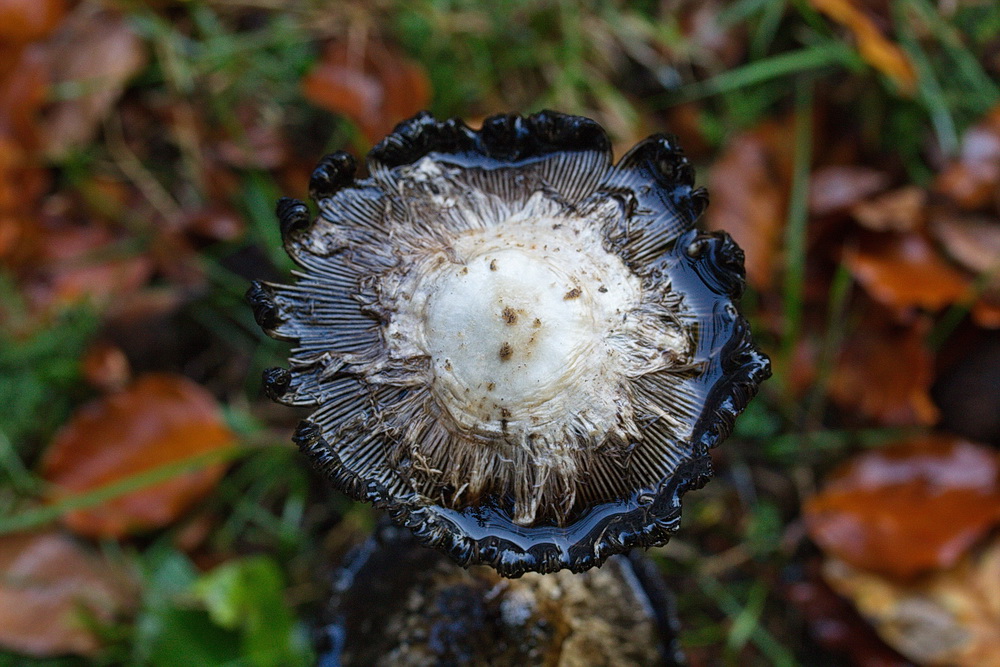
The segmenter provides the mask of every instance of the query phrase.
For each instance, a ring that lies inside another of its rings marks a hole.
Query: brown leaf
[[[915,185],[909,185],[884,194],[874,199],[858,202],[851,207],[851,214],[862,226],[874,231],[885,231],[908,232],[920,229],[924,223],[927,194],[925,190]]]
[[[234,114],[238,123],[238,133],[234,136],[227,136],[218,143],[219,157],[230,165],[243,169],[276,169],[287,161],[289,154],[288,143],[279,124],[278,119],[262,117],[260,110],[249,105],[244,105],[237,108]]]
[[[85,226],[65,224],[56,224],[49,228],[37,231],[37,247],[34,254],[29,280],[24,283],[23,289],[35,307],[41,310],[56,306],[88,300],[105,307],[112,301],[134,291],[147,282],[153,271],[153,262],[148,256],[123,253],[114,249],[115,237],[109,230],[96,224]]]
[[[750,283],[759,290],[765,290],[772,285],[786,216],[787,199],[791,181],[792,157],[790,148],[794,145],[790,125],[771,122],[735,137],[714,165],[709,176],[708,188],[712,196],[712,205],[707,209],[706,224],[709,229],[728,231],[744,251],[747,276]]]
[[[192,236],[212,241],[232,241],[241,237],[245,231],[245,224],[242,218],[231,209],[217,205],[215,206],[208,206],[195,210],[186,212],[181,222],[182,228]]]
[[[912,667],[912,663],[901,656],[883,642],[872,628],[849,602],[841,597],[822,579],[818,562],[810,561],[805,564],[803,579],[786,585],[785,597],[801,614],[813,639],[825,649],[832,652],[844,654],[855,667]]]
[[[225,424],[216,401],[206,390],[180,375],[149,374],[139,378],[125,390],[93,402],[81,408],[58,434],[46,453],[42,465],[42,476],[56,487],[51,500],[96,489],[153,468],[232,446],[234,437]],[[223,464],[214,464],[122,496],[90,509],[71,512],[64,517],[66,524],[76,532],[87,536],[120,538],[129,533],[165,526],[212,490],[224,471]]]
[[[0,40],[12,43],[24,43],[33,41],[43,38],[54,29],[65,14],[66,8],[64,0],[0,0]]]
[[[860,454],[838,469],[831,477],[822,492],[805,502],[804,517],[811,537],[826,553],[855,567],[905,581],[930,570],[952,567],[978,541],[1000,522],[1000,463],[994,450],[951,436],[929,435]]]
[[[988,293],[978,300],[973,306],[971,313],[972,317],[976,324],[983,328],[992,329],[996,329],[1000,328],[1000,294]]]
[[[48,109],[44,123],[44,150],[50,156],[58,158],[74,147],[86,144],[92,140],[99,126],[122,93],[128,81],[145,67],[147,57],[142,41],[122,16],[116,13],[100,11],[97,5],[85,3],[79,6],[65,22],[53,39],[48,53],[52,79],[55,84],[78,91],[79,95],[56,103]]]
[[[358,125],[369,143],[374,143],[390,132],[395,124],[427,106],[431,96],[430,84],[422,67],[393,48],[374,39],[358,45],[346,42],[330,43],[317,64],[305,77],[302,83],[304,95],[313,103],[330,111],[345,115]]]
[[[106,624],[133,607],[136,601],[136,590],[126,571],[85,550],[72,539],[57,532],[44,533],[20,533],[0,537],[0,644],[9,649],[37,657],[49,657],[69,653],[92,655],[100,649],[100,642],[88,620]]]
[[[34,151],[40,140],[37,116],[47,97],[49,82],[49,76],[45,51],[38,45],[34,45],[18,52],[14,58],[12,69],[4,76],[0,76],[0,140],[13,146],[21,153],[16,162],[24,166],[31,166]],[[5,206],[6,197],[0,197],[0,206]],[[20,197],[24,198],[25,193],[17,193]]]
[[[911,96],[916,92],[917,76],[915,68],[903,50],[884,36],[870,16],[853,0],[810,0],[810,4],[833,20],[849,29],[855,38],[859,52],[866,62],[890,79],[904,95]]]
[[[843,210],[868,197],[882,190],[889,185],[889,175],[879,170],[858,165],[834,165],[817,169],[810,177],[809,210],[812,215],[825,215]]]
[[[873,323],[869,317],[859,330],[844,343],[832,374],[829,389],[831,399],[845,411],[858,413],[885,426],[929,425],[936,422],[939,414],[929,394],[933,379],[934,358],[924,342],[923,326],[902,327],[884,323]]]
[[[83,377],[91,386],[106,392],[119,391],[127,385],[131,376],[130,364],[125,354],[119,347],[107,342],[98,342],[91,345],[86,351],[81,361],[81,368]]]
[[[931,226],[932,231],[948,255],[967,269],[976,274],[989,275],[1000,278],[997,274],[1000,270],[1000,219],[982,216],[958,215],[944,212],[934,217]]]
[[[857,246],[845,248],[844,261],[856,281],[877,301],[897,311],[905,311],[915,308],[936,311],[962,300],[969,294],[969,282],[963,274],[946,262],[922,235],[916,233],[896,234],[862,235]]]
[[[1000,105],[992,110],[978,123],[967,131],[963,137],[959,158],[939,174],[935,182],[935,190],[949,198],[962,208],[968,210],[977,210],[994,203],[1000,183]]]
[[[902,584],[831,558],[824,566],[824,576],[834,589],[854,602],[858,609],[873,625],[885,641],[918,664],[960,667],[1000,667],[1000,537],[995,537],[991,542],[969,554],[954,567],[911,583]]]

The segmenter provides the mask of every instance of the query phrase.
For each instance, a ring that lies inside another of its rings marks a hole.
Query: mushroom
[[[289,369],[269,369],[263,378],[269,396],[288,405],[318,406],[293,439],[344,493],[383,508],[424,544],[442,549],[460,564],[486,563],[510,578],[528,571],[585,570],[633,547],[664,544],[679,525],[681,494],[705,484],[712,473],[708,450],[729,434],[735,419],[770,373],[768,360],[753,344],[747,323],[734,306],[744,286],[743,254],[727,234],[699,232],[692,227],[707,203],[705,190],[693,187],[693,170],[671,136],[648,137],[614,164],[605,131],[591,119],[545,111],[531,116],[499,115],[486,119],[478,132],[456,119],[438,121],[426,112],[402,123],[367,155],[368,178],[355,179],[356,161],[344,151],[324,157],[310,179],[310,194],[320,211],[313,221],[304,202],[283,198],[276,207],[286,250],[300,267],[294,286],[254,282],[248,293],[257,321],[271,337],[295,342]]]

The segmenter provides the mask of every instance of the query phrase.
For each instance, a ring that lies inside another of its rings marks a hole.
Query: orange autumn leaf
[[[967,211],[985,208],[994,203],[1000,204],[997,198],[997,193],[1000,188],[1000,106],[996,106],[964,134],[959,156],[946,167],[935,179],[934,189]]]
[[[901,583],[870,572],[856,569],[841,561],[829,560],[824,567],[824,577],[839,594],[851,600],[887,643],[919,665],[946,665],[950,667],[1000,667],[1000,537],[994,537],[990,542],[968,554],[955,566],[912,582]]]
[[[55,487],[50,500],[87,492],[161,466],[231,447],[235,438],[225,424],[216,400],[202,387],[179,375],[149,374],[139,378],[123,391],[97,400],[81,408],[58,434],[46,453],[42,465],[42,476]],[[116,498],[93,508],[69,512],[63,517],[67,526],[81,535],[118,538],[130,533],[166,526],[212,490],[224,472],[224,464],[213,464]]]
[[[0,0],[0,41],[11,43],[25,43],[43,38],[56,27],[66,11],[66,2],[62,0]]]
[[[315,104],[330,111],[345,115],[358,125],[368,142],[373,144],[391,131],[395,124],[428,106],[431,94],[430,83],[422,67],[385,43],[370,39],[356,48],[354,44],[339,42],[328,45],[316,66],[303,79],[302,86],[305,97]]]
[[[836,22],[846,27],[853,35],[856,41],[858,50],[864,60],[891,80],[904,95],[911,96],[916,92],[917,74],[912,62],[900,47],[885,37],[872,19],[853,0],[810,0],[812,6]]]
[[[879,325],[866,318],[865,324],[844,343],[832,373],[829,389],[831,400],[849,413],[858,414],[886,426],[930,425],[937,421],[940,413],[929,395],[933,380],[934,358],[924,341],[924,327],[917,326],[905,328],[885,323]]]
[[[825,215],[843,210],[872,195],[883,190],[889,185],[890,179],[889,175],[883,171],[873,168],[860,165],[830,165],[815,170],[810,177],[808,202],[809,212],[813,215]]]
[[[48,227],[34,226],[34,247],[23,291],[35,307],[42,310],[55,306],[87,301],[104,307],[131,294],[147,283],[155,268],[152,259],[146,255],[115,251],[115,244],[121,241],[107,228],[97,225],[77,225],[56,223]]]
[[[854,567],[905,581],[930,570],[951,567],[977,542],[1000,522],[1000,462],[996,451],[953,436],[929,435],[860,454],[835,471],[821,493],[809,499],[804,505],[804,517],[810,536],[826,554],[842,560]]]
[[[786,215],[786,209],[792,170],[792,126],[769,122],[733,138],[713,167],[709,177],[708,186],[713,203],[706,211],[706,226],[711,230],[726,230],[745,252],[745,264],[748,281],[758,290],[765,290],[773,284]]]
[[[904,311],[914,308],[936,311],[962,300],[969,295],[969,282],[965,275],[950,265],[922,235],[916,233],[896,234],[862,235],[857,246],[845,248],[844,261],[855,280],[877,301],[897,311]]]
[[[70,86],[82,92],[71,98],[55,102],[46,112],[43,136],[44,150],[51,157],[62,157],[74,148],[85,145],[93,139],[100,125],[122,94],[126,85],[145,65],[147,58],[142,40],[122,15],[104,11],[94,5],[83,3],[71,14],[50,41],[47,56],[53,85]]]
[[[102,645],[92,622],[109,623],[135,605],[137,592],[126,572],[85,549],[68,536],[55,532],[42,533],[19,533],[0,537],[0,645],[8,649],[37,657],[50,657],[69,653],[87,655],[96,654]]]
[[[915,231],[922,227],[925,221],[925,210],[927,202],[927,192],[919,186],[909,185],[883,194],[875,198],[857,202],[851,208],[851,214],[860,225],[870,230],[883,232],[887,231],[904,232]]]

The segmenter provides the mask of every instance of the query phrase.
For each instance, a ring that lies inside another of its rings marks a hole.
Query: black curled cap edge
[[[392,496],[383,484],[363,479],[345,466],[323,437],[321,427],[306,419],[297,429],[292,439],[312,463],[334,486],[354,500],[369,503],[382,510],[398,525],[409,529],[423,546],[441,550],[461,566],[488,565],[506,578],[517,578],[528,572],[549,573],[564,569],[579,573],[600,565],[611,556],[638,547],[650,547],[664,544],[677,530],[680,524],[681,498],[687,491],[700,488],[712,477],[711,464],[706,456],[686,462],[658,488],[637,490],[630,499],[596,507],[590,512],[598,518],[578,535],[567,538],[563,529],[552,530],[560,536],[548,541],[533,536],[531,545],[513,535],[519,532],[513,522],[494,517],[495,525],[479,527],[493,530],[497,533],[474,537],[463,524],[480,522],[474,511],[447,510],[415,497],[405,501]],[[636,506],[626,512],[617,511],[622,504]]]
[[[734,307],[744,288],[743,253],[726,233],[703,233],[692,228],[709,200],[704,190],[695,187],[693,170],[672,136],[659,134],[639,143],[601,178],[594,197],[620,197],[631,213],[629,234],[642,236],[643,226],[656,243],[625,239],[619,230],[606,229],[606,245],[642,278],[669,271],[673,285],[700,312],[711,313],[718,326],[702,338],[701,347],[718,351],[706,372],[704,407],[689,438],[691,451],[672,474],[653,486],[633,490],[629,496],[588,508],[571,525],[526,527],[515,524],[499,499],[484,511],[480,506],[458,509],[437,505],[419,494],[391,493],[384,483],[361,477],[344,462],[325,438],[322,427],[312,420],[303,421],[292,438],[317,469],[346,495],[385,510],[396,524],[410,529],[423,545],[442,550],[460,565],[486,564],[508,578],[530,571],[545,573],[564,569],[579,572],[601,564],[614,553],[664,544],[679,529],[682,494],[702,487],[713,475],[708,451],[730,434],[735,420],[770,374],[769,359],[753,344],[749,325]],[[563,150],[611,152],[605,131],[593,120],[546,111],[527,117],[501,115],[488,118],[477,132],[456,119],[438,121],[425,112],[403,123],[372,150],[367,159],[372,172],[411,164],[430,154],[469,155],[506,166]],[[354,181],[356,163],[337,153],[322,160],[309,186],[313,198],[335,197],[341,190],[371,188],[371,181]],[[282,286],[254,282],[246,295],[259,325],[273,337],[296,341],[296,336],[281,335],[289,316],[280,308],[274,291]],[[264,372],[264,390],[272,399],[292,405],[315,404],[293,374],[277,367]],[[309,225],[304,203],[284,198],[277,208],[283,233],[299,233]]]
[[[545,110],[526,117],[514,114],[498,114],[486,118],[478,131],[470,129],[462,120],[455,118],[439,121],[426,111],[397,125],[394,131],[371,150],[367,159],[371,170],[387,169],[413,163],[432,153],[452,155],[470,155],[483,159],[514,163],[558,152],[589,151],[610,152],[610,140],[602,127],[592,119]]]

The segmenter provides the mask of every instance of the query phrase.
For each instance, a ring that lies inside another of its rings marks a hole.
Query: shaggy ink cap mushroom
[[[457,119],[438,121],[425,112],[401,124],[367,155],[368,178],[357,179],[355,160],[342,151],[323,158],[310,180],[310,194],[320,210],[314,221],[303,202],[282,198],[277,207],[285,248],[300,268],[295,285],[254,283],[248,294],[258,322],[271,336],[295,343],[289,368],[265,371],[265,389],[271,397],[290,405],[317,406],[293,439],[344,493],[382,508],[426,545],[442,549],[462,565],[485,563],[509,577],[529,571],[584,570],[633,547],[664,544],[679,525],[681,494],[704,484],[712,474],[708,450],[729,434],[735,418],[770,374],[768,359],[753,345],[747,323],[734,306],[744,286],[743,254],[728,235],[694,230],[708,195],[693,186],[693,170],[671,136],[650,136],[613,165],[609,139],[593,120],[546,111],[530,116],[498,115],[474,131]]]

